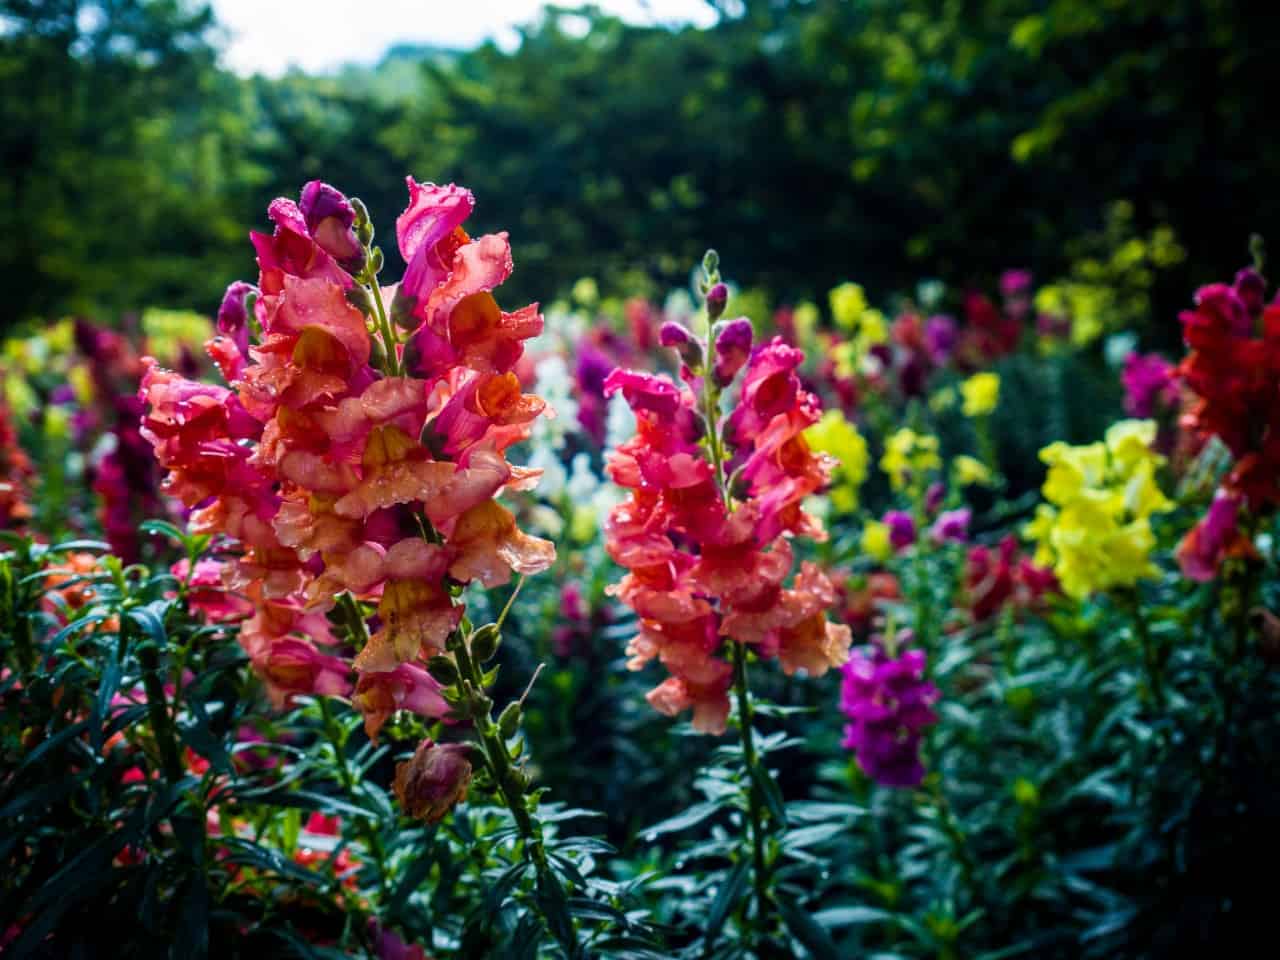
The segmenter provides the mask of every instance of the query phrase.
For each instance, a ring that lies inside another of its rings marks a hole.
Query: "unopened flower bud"
[[[749,357],[753,339],[753,330],[750,320],[744,316],[721,325],[715,337],[715,353],[714,378],[718,386],[725,387],[732,381]]]
[[[511,702],[502,712],[498,720],[498,724],[501,735],[505,738],[509,738],[515,735],[519,728],[522,716],[522,710],[518,702]]]
[[[706,307],[708,315],[713,322],[723,314],[728,300],[728,287],[722,282],[717,282],[708,291],[706,297]]]
[[[703,352],[701,344],[684,325],[676,321],[667,321],[661,327],[659,333],[659,342],[661,346],[676,349],[683,363],[691,369],[699,369],[703,361]]]
[[[369,261],[369,266],[370,274],[375,277],[381,270],[384,264],[384,257],[380,247],[374,247],[371,251]]]
[[[241,354],[247,358],[248,352],[250,328],[249,319],[252,303],[256,301],[257,288],[245,281],[236,281],[227,288],[217,314],[216,322],[218,331],[229,338],[236,346]]]
[[[357,215],[354,205],[337,188],[318,180],[313,180],[304,185],[299,204],[308,231],[319,246],[333,257],[348,273],[359,273],[364,266],[365,249],[353,228]]]
[[[452,658],[442,655],[438,655],[430,658],[427,665],[428,670],[432,677],[446,686],[456,683],[458,679],[457,667]]]
[[[365,287],[357,285],[346,290],[345,295],[348,302],[367,316],[372,316],[374,312],[374,304],[371,296]]]
[[[438,822],[458,803],[465,800],[472,775],[469,746],[461,743],[437,744],[427,737],[410,760],[397,765],[393,788],[400,805],[410,817],[432,823]]]
[[[385,368],[387,356],[385,347],[381,338],[373,335],[370,339],[370,358],[369,363],[375,369],[381,370]]]
[[[935,481],[928,487],[925,497],[925,509],[927,513],[931,515],[937,512],[941,506],[945,497],[946,489],[943,483]]]
[[[482,663],[490,659],[496,654],[501,642],[501,634],[500,629],[496,623],[489,623],[477,629],[471,639],[471,654],[477,663]]]
[[[709,283],[714,283],[719,281],[719,266],[720,264],[718,252],[714,249],[709,249],[705,252],[702,264],[702,270]]]
[[[1237,294],[1243,302],[1250,316],[1255,317],[1261,313],[1264,305],[1266,282],[1262,275],[1254,268],[1245,268],[1237,272],[1234,283],[1234,288]]]
[[[420,324],[419,318],[412,314],[417,300],[403,292],[403,285],[397,285],[396,292],[392,299],[389,312],[391,321],[400,328],[407,330],[413,330]]]
[[[371,244],[374,236],[374,229],[367,208],[359,198],[350,198],[350,203],[355,213],[354,227],[358,240],[366,247]]]

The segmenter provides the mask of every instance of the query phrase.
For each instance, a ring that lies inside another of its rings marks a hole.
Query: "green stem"
[[[1161,674],[1161,658],[1142,610],[1140,599],[1136,590],[1124,594],[1125,602],[1133,622],[1135,632],[1140,642],[1152,700],[1156,708],[1162,710],[1167,704]]]
[[[387,356],[387,374],[391,376],[400,376],[401,370],[396,339],[387,313],[376,276],[371,276],[367,286],[374,302],[377,315],[377,324]]]
[[[765,858],[765,836],[762,803],[757,770],[758,760],[754,741],[753,720],[753,709],[748,685],[746,661],[747,655],[745,645],[729,639],[733,650],[734,686],[738,705],[739,727],[745,763],[749,778],[748,808],[752,841],[753,883],[757,905],[757,924],[765,916],[768,906],[768,881]]]
[[[163,770],[170,783],[175,783],[182,778],[183,769],[177,745],[172,718],[169,712],[161,678],[158,652],[152,646],[145,646],[139,650],[139,660],[143,670],[142,677],[147,698],[148,714],[159,751]],[[128,617],[121,617],[121,630],[127,629]]]
[[[969,849],[964,832],[951,810],[939,780],[934,781],[933,793],[935,804],[939,817],[939,822],[952,847],[961,869],[962,878],[974,898],[975,903],[982,904],[985,899],[981,885],[978,880],[976,865]]]
[[[534,865],[538,889],[544,901],[551,899],[560,883],[551,871],[545,849],[541,825],[529,811],[522,776],[499,728],[492,718],[492,702],[484,691],[484,682],[481,668],[471,655],[466,641],[456,645],[455,653],[462,692],[472,706],[472,715],[486,765],[502,800],[514,819],[527,855]],[[580,957],[580,948],[571,925],[566,930],[562,924],[547,921],[547,926],[570,958]]]
[[[354,797],[357,789],[357,780],[345,755],[343,732],[333,713],[329,696],[319,695],[317,697],[325,736],[334,753],[335,762],[343,789],[348,796]],[[372,856],[378,872],[378,888],[381,898],[386,896],[388,875],[385,850],[375,822],[371,817],[358,817],[356,820],[366,847]]]

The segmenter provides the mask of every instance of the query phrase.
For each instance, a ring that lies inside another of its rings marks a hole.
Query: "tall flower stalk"
[[[511,274],[512,261],[506,233],[471,238],[461,227],[475,201],[465,188],[417,183],[408,179],[409,205],[397,221],[397,242],[408,268],[399,283],[384,288],[380,275],[384,258],[363,204],[316,180],[304,186],[299,203],[280,198],[269,207],[274,233],[252,235],[259,268],[258,283],[233,283],[218,314],[219,335],[206,345],[228,386],[194,382],[147,361],[140,397],[148,406],[142,431],[168,475],[164,486],[190,508],[192,532],[217,535],[232,545],[222,576],[249,599],[253,613],[240,628],[239,640],[278,706],[301,694],[350,698],[372,739],[396,710],[470,722],[496,797],[510,812],[536,876],[539,906],[549,930],[570,957],[580,953],[559,880],[550,869],[527,778],[509,744],[519,735],[520,707],[512,704],[495,722],[482,664],[499,649],[500,624],[470,629],[462,593],[471,582],[491,589],[548,568],[556,558],[554,544],[524,534],[497,496],[536,485],[540,471],[510,464],[505,451],[527,437],[546,403],[523,390],[515,371],[526,340],[542,331],[537,305],[504,313],[491,293]],[[468,794],[473,746],[427,740],[396,771],[395,792],[407,814],[437,821]]]
[[[818,400],[802,388],[796,372],[804,355],[779,339],[753,346],[753,330],[748,318],[722,319],[729,296],[712,251],[703,263],[706,330],[701,337],[675,321],[663,325],[659,341],[680,356],[680,384],[667,377],[617,368],[606,380],[606,395],[621,393],[636,415],[638,433],[609,454],[607,472],[631,496],[612,511],[606,525],[607,550],[629,573],[609,590],[639,614],[640,630],[628,647],[631,670],[657,658],[671,675],[646,695],[652,707],[671,717],[691,708],[695,730],[716,735],[727,731],[732,688],[745,767],[756,924],[762,928],[769,902],[766,808],[775,809],[765,794],[772,784],[757,752],[747,668],[750,648],[760,660],[778,659],[784,672],[819,676],[848,659],[849,628],[827,622],[825,611],[835,600],[835,591],[824,571],[806,561],[793,576],[793,539],[824,539],[821,523],[802,509],[802,501],[827,484],[835,461],[810,449],[804,432],[822,416]],[[734,408],[726,416],[721,401],[737,383]]]

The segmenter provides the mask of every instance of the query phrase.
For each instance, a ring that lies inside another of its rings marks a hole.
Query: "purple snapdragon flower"
[[[843,669],[841,709],[851,723],[846,725],[843,746],[854,751],[859,767],[876,782],[890,787],[915,787],[921,783],[925,771],[918,752],[924,729],[936,722],[937,716],[932,707],[939,697],[939,690],[924,678],[925,654],[920,650],[906,650],[896,657],[890,656],[877,644],[869,651],[854,651]]]

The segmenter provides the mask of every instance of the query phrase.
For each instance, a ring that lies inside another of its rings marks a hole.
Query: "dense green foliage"
[[[812,295],[851,275],[878,292],[897,290],[921,274],[983,285],[1006,265],[1028,266],[1047,278],[1065,271],[1073,240],[1100,228],[1109,202],[1129,199],[1140,230],[1167,221],[1189,250],[1188,260],[1156,291],[1159,305],[1172,310],[1190,285],[1227,272],[1244,253],[1222,239],[1264,230],[1280,218],[1277,201],[1256,187],[1280,176],[1280,150],[1266,108],[1277,70],[1267,25],[1253,22],[1248,4],[1201,0],[1160,3],[887,0],[724,3],[721,23],[709,30],[636,28],[599,13],[548,14],[510,54],[490,45],[465,53],[398,49],[375,69],[348,69],[329,77],[238,78],[218,67],[211,18],[177,1],[5,0],[0,43],[1,268],[12,318],[92,310],[113,313],[150,303],[212,309],[247,229],[258,227],[264,203],[315,176],[370,185],[364,198],[380,223],[400,211],[400,177],[468,182],[483,199],[477,225],[509,229],[520,269],[513,281],[520,295],[547,297],[589,274],[614,291],[677,281],[711,235],[740,273],[785,299]]]

